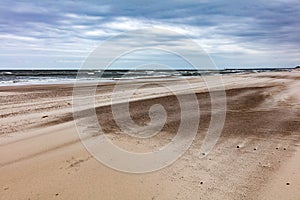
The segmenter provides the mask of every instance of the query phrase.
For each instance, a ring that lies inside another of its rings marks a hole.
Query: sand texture
[[[223,76],[224,85],[226,89],[227,103],[226,119],[222,134],[212,151],[204,159],[199,159],[199,150],[208,128],[211,117],[211,100],[205,84],[201,78],[189,78],[190,84],[197,96],[201,113],[200,124],[196,137],[188,151],[173,164],[159,171],[143,174],[122,173],[105,166],[90,155],[79,139],[73,118],[72,99],[73,85],[48,85],[4,86],[0,87],[0,199],[137,199],[141,200],[176,199],[287,199],[300,200],[300,152],[299,148],[300,130],[300,71],[287,72],[259,73]],[[125,86],[139,83],[148,84],[132,96],[130,107],[130,113],[136,124],[143,125],[150,121],[148,110],[154,103],[163,105],[168,115],[167,121],[160,134],[148,139],[137,139],[124,134],[115,123],[111,110],[111,99],[114,83],[104,83],[97,88],[96,97],[96,110],[101,128],[115,144],[130,151],[145,152],[157,149],[170,142],[176,133],[180,122],[180,109],[176,96],[160,87],[158,83],[163,83],[183,95],[187,95],[186,85],[180,79],[172,78],[162,79],[143,79],[132,81],[124,81]],[[120,92],[118,103],[124,103]]]

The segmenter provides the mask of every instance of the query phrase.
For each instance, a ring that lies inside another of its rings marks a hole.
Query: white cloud
[[[110,30],[103,30],[97,29],[95,30],[90,30],[83,32],[84,35],[90,37],[109,37],[119,34],[116,32],[114,32]]]
[[[31,42],[38,41],[38,39],[33,37],[22,36],[11,34],[5,33],[7,34],[0,34],[0,39],[2,39],[8,41],[13,41],[15,40],[27,42]]]
[[[109,22],[103,23],[101,26],[108,29],[111,29],[123,32],[126,31],[134,30],[144,28],[149,27],[152,25],[150,21],[145,20],[141,20],[132,18],[124,17],[119,17],[115,18]]]
[[[100,20],[104,18],[100,16],[96,16],[84,15],[72,13],[67,13],[63,15],[65,16],[64,17],[71,19],[83,21],[84,19],[84,21],[93,20]]]
[[[49,12],[49,8],[47,8],[35,5],[28,3],[17,2],[12,8],[11,6],[11,10],[14,12],[19,13],[37,13],[35,14],[43,13],[47,13]]]

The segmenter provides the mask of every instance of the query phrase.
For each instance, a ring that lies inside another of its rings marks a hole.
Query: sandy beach
[[[173,164],[156,172],[141,174],[124,173],[111,169],[95,159],[85,148],[79,138],[73,118],[72,100],[73,84],[26,85],[14,86],[0,86],[0,199],[140,199],[156,200],[163,199],[282,199],[296,200],[300,198],[300,92],[300,70],[289,72],[271,72],[227,75],[222,77],[226,91],[227,105],[225,124],[221,136],[211,152],[205,158],[199,159],[199,150],[206,133],[211,118],[210,97],[204,81],[198,76],[188,79],[198,99],[201,115],[198,132],[189,150]],[[139,83],[148,85],[133,95],[130,105],[130,112],[133,119],[137,124],[144,125],[149,121],[148,111],[152,104],[162,104],[168,113],[167,121],[160,134],[148,139],[137,139],[121,133],[114,120],[111,110],[111,98],[115,83],[104,83],[98,86],[96,93],[96,111],[103,130],[114,144],[131,151],[142,152],[158,149],[170,141],[176,133],[180,119],[180,109],[176,96],[157,86],[162,82],[185,96],[186,86],[179,78],[161,78],[159,79],[142,79],[123,81],[124,86]],[[123,97],[120,93],[120,104]]]

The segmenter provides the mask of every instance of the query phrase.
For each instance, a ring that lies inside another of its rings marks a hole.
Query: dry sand
[[[200,78],[193,78],[189,80],[198,97],[201,111],[200,126],[197,136],[189,150],[173,164],[159,171],[139,175],[119,172],[106,167],[91,156],[86,150],[78,138],[72,112],[72,85],[4,86],[0,88],[0,190],[0,199],[273,199],[300,199],[300,152],[299,148],[300,130],[300,72],[281,72],[223,76],[227,99],[227,114],[224,128],[217,144],[209,155],[202,159],[198,158],[200,147],[207,130],[211,115],[210,110],[210,98],[204,83]],[[141,152],[160,148],[174,137],[180,121],[180,109],[176,97],[158,87],[156,83],[164,83],[184,94],[186,85],[178,79],[169,78],[132,81],[126,81],[122,84],[148,83],[148,85],[133,96],[130,105],[130,111],[134,121],[141,126],[149,121],[148,110],[152,104],[163,104],[168,114],[167,123],[160,134],[150,139],[136,139],[122,134],[112,118],[110,102],[111,94],[114,87],[113,83],[104,83],[98,87],[96,109],[100,125],[114,143],[125,149]],[[119,94],[120,102],[123,94]]]

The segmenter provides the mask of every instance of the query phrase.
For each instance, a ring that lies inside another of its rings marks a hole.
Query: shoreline
[[[41,85],[54,85],[71,84],[75,84],[80,77],[80,81],[88,83],[95,83],[125,81],[132,81],[142,79],[153,79],[176,78],[195,78],[203,76],[224,76],[243,75],[259,73],[277,73],[295,71],[298,69],[288,68],[259,68],[255,69],[235,69],[213,70],[179,70],[178,73],[187,72],[193,72],[199,75],[185,74],[173,74],[171,69],[170,74],[160,75],[150,75],[146,73],[143,75],[132,76],[126,77],[125,72],[128,70],[108,70],[108,72],[120,72],[125,73],[120,77],[116,78],[112,76],[110,78],[104,77],[100,78],[103,80],[95,80],[97,76],[93,77],[89,77],[78,73],[80,71],[74,70],[23,70],[0,70],[0,87],[6,86]],[[9,81],[3,81],[1,76],[11,76],[14,78]],[[72,71],[72,77],[67,77],[61,78],[62,75],[66,76]],[[141,70],[141,72],[154,72],[154,70]],[[44,72],[37,76],[32,72],[38,73],[39,72]],[[40,77],[44,78],[35,80],[32,78]],[[23,77],[27,77],[27,79],[16,79],[17,77],[21,78]],[[94,72],[95,73],[99,73],[98,70],[90,70]],[[52,72],[59,73],[56,77]],[[12,72],[8,74],[3,72],[8,72],[10,71]],[[163,73],[167,71],[162,70]],[[85,71],[86,74],[89,71]],[[139,72],[139,70],[136,71]]]

